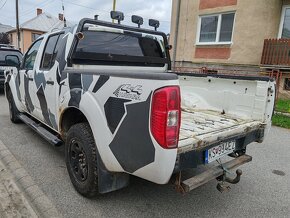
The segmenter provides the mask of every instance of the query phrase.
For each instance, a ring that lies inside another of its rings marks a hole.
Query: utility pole
[[[174,42],[173,49],[173,70],[176,66],[176,61],[178,41],[179,24],[180,18],[181,1],[182,0],[177,0],[177,10],[175,24]]]
[[[17,44],[19,50],[20,48],[20,36],[19,21],[19,15],[18,4],[18,0],[16,0],[16,23],[17,37]]]
[[[116,11],[116,0],[113,0],[113,11]],[[112,19],[112,22],[115,23],[115,21],[116,20]]]
[[[62,5],[63,17],[64,27],[67,27],[65,15],[65,10],[63,0],[62,1]]]

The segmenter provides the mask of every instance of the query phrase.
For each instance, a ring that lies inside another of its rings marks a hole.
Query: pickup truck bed
[[[180,147],[179,152],[184,152],[188,149],[189,150],[195,149],[201,146],[203,147],[207,143],[211,143],[216,141],[220,138],[226,137],[239,134],[251,129],[251,130],[258,129],[262,124],[262,122],[246,119],[242,119],[237,116],[233,116],[222,114],[218,111],[207,110],[203,110],[195,109],[196,110],[187,111],[183,110],[181,115],[182,119],[181,124],[179,146]]]
[[[259,129],[265,129],[269,126],[273,108],[273,92],[274,88],[273,83],[267,78],[263,78],[238,76],[202,75],[192,73],[186,74],[179,74],[179,79],[181,91],[181,105],[182,109],[181,116],[181,125],[178,150],[178,154],[196,150],[205,150],[213,146],[213,144],[220,143],[230,138],[238,137],[239,138],[246,134]],[[253,138],[253,141],[259,141],[259,138]]]

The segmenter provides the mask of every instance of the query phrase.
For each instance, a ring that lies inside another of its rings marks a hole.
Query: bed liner
[[[180,137],[179,142],[178,153],[182,153],[193,150],[201,149],[211,144],[224,138],[226,138],[243,133],[252,131],[260,128],[264,124],[261,122],[248,119],[243,119],[232,115],[224,114],[218,111],[197,109],[183,109],[181,115],[181,122]]]

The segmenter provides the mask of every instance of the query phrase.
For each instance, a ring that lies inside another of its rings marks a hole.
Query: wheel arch
[[[79,109],[76,107],[69,107],[62,111],[62,112],[60,116],[59,127],[61,136],[64,141],[66,139],[66,135],[71,126],[72,126],[79,123],[86,122],[90,125],[87,118],[83,112]]]
[[[10,79],[6,79],[6,81],[4,83],[4,89],[5,95],[8,101],[8,93],[10,92],[14,100],[17,110],[20,110],[18,111],[23,112],[23,109],[20,98],[20,94],[19,87],[16,87],[16,83],[15,82],[14,77],[11,76]]]

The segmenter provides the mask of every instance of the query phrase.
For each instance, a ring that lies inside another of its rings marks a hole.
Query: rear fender
[[[177,149],[163,149],[155,140],[150,131],[150,122],[151,100],[153,92],[162,87],[179,85],[178,79],[151,79],[131,78],[112,76],[73,73],[69,73],[68,78],[68,85],[64,85],[60,99],[60,111],[69,106],[78,108],[85,116],[92,130],[98,151],[104,166],[107,171],[111,173],[128,173],[159,184],[164,184],[168,182],[173,172],[177,154]]]

